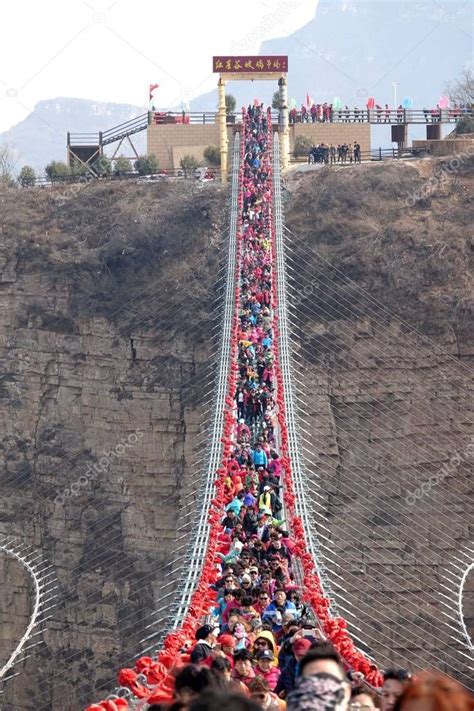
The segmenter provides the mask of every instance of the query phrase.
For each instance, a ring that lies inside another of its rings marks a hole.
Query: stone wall
[[[206,124],[178,125],[168,124],[162,125],[152,124],[148,127],[147,140],[147,154],[154,153],[157,157],[161,168],[169,170],[175,170],[179,168],[179,161],[184,151],[194,155],[198,160],[202,160],[205,148],[210,145],[219,146],[219,128],[217,124],[205,125]],[[295,138],[300,135],[310,139],[314,143],[337,144],[346,142],[351,144],[358,140],[364,153],[370,151],[370,125],[359,123],[310,123],[291,125],[290,130],[290,150],[292,152]],[[234,128],[229,125],[228,130],[229,147],[232,146]]]
[[[147,154],[153,153],[158,157],[160,167],[169,170],[175,170],[179,168],[180,151],[172,150],[186,148],[187,151],[201,161],[204,149],[209,146],[219,146],[219,128],[217,123],[208,125],[204,124],[180,125],[167,124],[163,125],[152,124],[148,127],[147,140]],[[232,128],[228,128],[228,134],[229,142],[233,137]]]
[[[290,126],[290,151],[293,151],[294,141],[297,136],[303,136],[309,139],[315,144],[319,144],[322,142],[328,145],[332,144],[336,146],[342,143],[352,144],[356,141],[360,143],[362,152],[369,152],[371,147],[370,140],[370,125],[359,123],[298,123]]]

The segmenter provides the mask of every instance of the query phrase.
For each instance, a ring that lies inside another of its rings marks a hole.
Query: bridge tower
[[[254,56],[213,56],[213,73],[219,73],[218,87],[219,107],[218,121],[219,125],[219,138],[221,162],[221,180],[223,184],[227,183],[228,159],[227,119],[225,101],[225,89],[227,81],[236,80],[277,80],[280,100],[278,123],[278,134],[280,138],[281,158],[281,164],[284,169],[289,165],[289,127],[287,82],[288,62],[288,56]]]

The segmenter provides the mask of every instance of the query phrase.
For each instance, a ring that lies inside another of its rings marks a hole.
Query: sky
[[[178,0],[167,2],[152,0],[2,0],[0,7],[2,38],[0,45],[0,133],[27,117],[38,101],[62,96],[147,106],[149,83],[160,83],[156,99],[161,107],[173,106],[214,88],[217,82],[211,66],[212,54],[256,54],[262,41],[294,32],[314,17],[318,0],[240,0],[236,3],[213,0]],[[239,7],[241,12],[230,14],[230,7]]]

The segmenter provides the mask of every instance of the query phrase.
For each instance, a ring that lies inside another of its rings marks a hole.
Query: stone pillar
[[[278,80],[280,104],[279,115],[279,130],[280,140],[281,168],[283,169],[288,167],[289,163],[290,143],[289,138],[289,122],[288,101],[287,78],[283,76]]]
[[[222,184],[227,184],[227,165],[228,149],[227,145],[228,141],[227,136],[227,122],[225,98],[225,81],[219,76],[218,87],[218,93],[219,101],[218,105],[219,117],[220,156],[221,164],[221,180]]]

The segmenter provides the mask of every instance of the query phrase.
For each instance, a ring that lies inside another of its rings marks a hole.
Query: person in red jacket
[[[257,662],[254,668],[255,676],[264,678],[268,684],[270,691],[274,691],[277,685],[281,673],[279,668],[275,664],[275,658],[273,652],[267,649],[259,654],[257,658]]]

